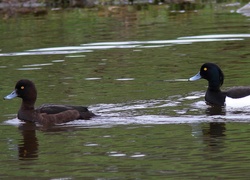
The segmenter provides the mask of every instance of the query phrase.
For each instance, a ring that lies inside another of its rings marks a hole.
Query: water
[[[0,116],[1,126],[0,151],[0,175],[2,179],[24,178],[37,179],[184,179],[247,179],[249,175],[249,147],[248,139],[250,132],[249,122],[250,116],[249,107],[237,108],[230,107],[215,109],[205,105],[204,98],[207,82],[203,80],[188,83],[187,79],[196,74],[203,62],[213,62],[218,64],[225,74],[224,89],[238,85],[249,85],[249,18],[235,11],[241,7],[224,4],[215,4],[190,12],[180,11],[170,11],[164,6],[150,6],[139,11],[130,7],[119,9],[119,13],[106,10],[76,10],[61,12],[50,12],[48,16],[42,17],[29,16],[5,21],[1,20],[0,33],[1,44],[0,48],[1,92],[2,97],[11,92],[17,80],[27,78],[34,81],[38,90],[37,104],[52,103],[88,105],[90,110],[100,115],[90,121],[78,120],[46,129],[42,127],[23,123],[16,119],[16,113],[20,105],[20,100],[2,101]]]

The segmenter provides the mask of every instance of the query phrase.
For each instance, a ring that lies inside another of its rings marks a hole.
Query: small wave
[[[14,118],[14,119],[7,120],[2,123],[8,125],[18,126],[24,123],[25,122],[20,121],[18,118]]]
[[[95,128],[108,128],[119,125],[128,125],[132,124],[139,125],[171,124],[190,124],[199,123],[222,122],[250,122],[250,114],[249,107],[244,109],[235,109],[231,109],[226,107],[216,108],[206,105],[205,101],[200,99],[204,94],[203,92],[196,92],[183,96],[172,96],[165,100],[145,100],[133,101],[125,103],[109,104],[98,104],[90,106],[89,109],[97,114],[98,116],[93,118],[90,120],[77,120],[73,121],[63,124],[57,125],[60,126],[66,127]],[[7,124],[17,126],[21,124],[22,122],[15,118],[15,119],[5,121],[4,124]]]
[[[93,52],[97,50],[120,49],[132,49],[137,50],[135,49],[152,48],[156,48],[168,46],[197,43],[215,42],[226,41],[240,41],[250,37],[250,34],[218,34],[214,35],[208,35],[194,36],[180,37],[176,39],[170,40],[162,40],[140,41],[135,41],[113,42],[102,42],[82,44],[75,46],[53,47],[35,49],[27,50],[23,52],[0,53],[0,57],[3,56],[17,56],[38,55],[47,55],[68,54],[67,56],[65,57],[84,57],[86,56],[79,53]],[[76,55],[69,55],[69,54],[78,54]]]

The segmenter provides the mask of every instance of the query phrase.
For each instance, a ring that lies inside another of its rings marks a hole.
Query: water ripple
[[[53,63],[46,63],[42,64],[33,64],[27,65],[23,65],[23,67],[33,67],[42,66],[46,66],[53,65]]]
[[[39,67],[37,68],[17,68],[17,70],[25,71],[32,70],[38,70],[43,69]]]
[[[204,98],[204,92],[194,92],[184,96],[172,96],[165,100],[142,100],[129,102],[125,103],[109,104],[98,104],[90,106],[89,109],[99,115],[98,116],[89,120],[77,120],[59,125],[62,126],[72,126],[84,128],[108,128],[119,125],[137,124],[144,125],[167,124],[187,124],[215,122],[239,122],[250,123],[250,107],[240,108],[225,107],[217,108],[206,105]],[[18,125],[21,123],[16,119],[8,120],[3,123],[13,125]]]
[[[104,42],[92,43],[82,44],[78,46],[53,47],[36,49],[33,49],[22,52],[20,52],[0,53],[0,57],[3,56],[15,56],[38,55],[44,55],[71,54],[91,52],[92,52],[96,50],[119,49],[133,49],[152,48],[156,48],[168,46],[185,44],[213,42],[230,41],[237,41],[244,40],[244,38],[249,38],[250,34],[222,34],[220,35],[206,35],[196,36],[180,37],[176,39],[172,40],[163,40],[141,41],[136,41],[108,42]],[[81,57],[84,55],[69,55],[66,57]]]

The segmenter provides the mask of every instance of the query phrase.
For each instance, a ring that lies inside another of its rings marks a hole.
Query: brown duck
[[[12,99],[16,97],[18,97],[22,99],[22,103],[20,108],[18,112],[18,119],[25,121],[32,122],[37,122],[43,125],[51,125],[63,123],[79,119],[83,119],[87,120],[96,115],[87,109],[89,108],[82,106],[65,105],[45,104],[40,106],[36,108],[34,106],[36,101],[37,95],[37,91],[35,86],[33,82],[27,79],[23,79],[21,80],[20,80],[16,83],[15,90],[10,94],[3,98],[6,99]]]

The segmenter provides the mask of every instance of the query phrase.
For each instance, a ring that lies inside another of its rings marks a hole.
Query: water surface
[[[48,16],[38,18],[29,16],[1,21],[0,32],[1,44],[0,48],[1,92],[2,97],[11,92],[17,80],[27,78],[34,81],[38,90],[37,106],[43,103],[54,103],[88,105],[90,110],[100,115],[89,121],[78,120],[48,129],[20,122],[15,116],[20,104],[20,100],[2,101],[0,117],[1,122],[0,155],[0,177],[4,179],[20,178],[71,179],[85,178],[94,179],[217,179],[245,179],[249,177],[249,145],[248,140],[250,129],[249,125],[250,115],[250,107],[236,108],[232,107],[212,108],[204,103],[204,95],[207,85],[207,81],[188,82],[187,79],[197,73],[204,62],[213,62],[218,64],[225,74],[224,89],[237,85],[241,86],[249,85],[249,45],[250,41],[249,26],[249,18],[236,12],[240,5],[214,4],[192,11],[171,11],[164,6],[150,6],[139,11],[132,8],[121,8],[119,13],[91,10],[76,10],[61,12],[50,12]]]

